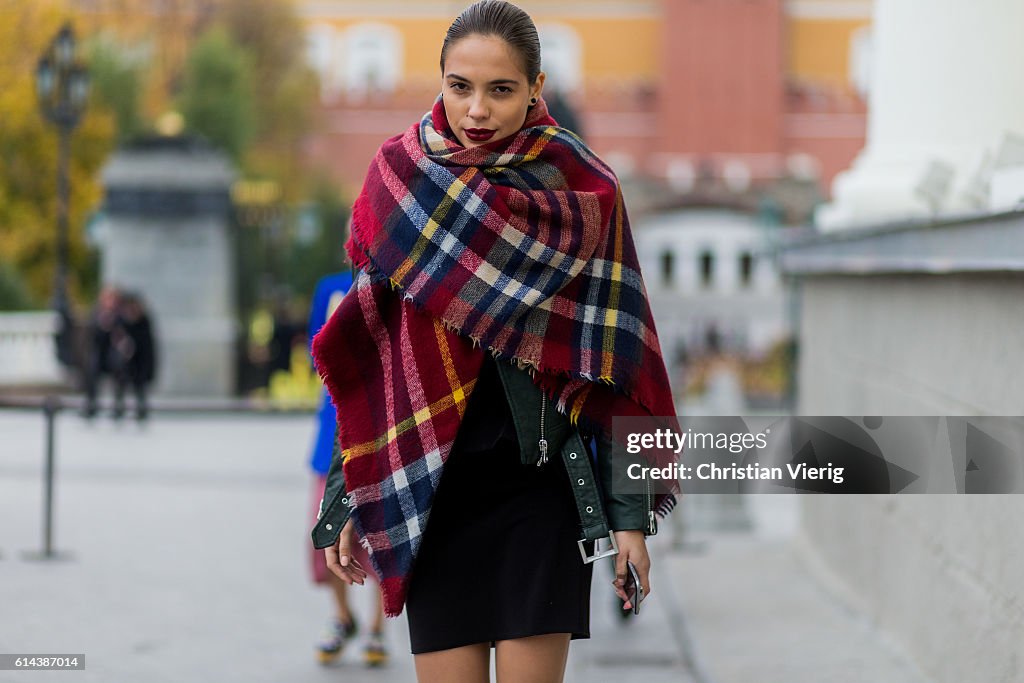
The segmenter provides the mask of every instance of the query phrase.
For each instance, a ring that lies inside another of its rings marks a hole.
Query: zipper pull
[[[657,525],[655,513],[653,509],[653,505],[650,480],[646,480],[645,505],[648,512],[648,535],[652,536],[657,534]]]
[[[546,395],[542,393],[541,398],[540,434],[538,445],[540,456],[537,462],[538,467],[548,463],[548,443],[545,437],[544,428],[546,412],[546,404],[547,402]]]

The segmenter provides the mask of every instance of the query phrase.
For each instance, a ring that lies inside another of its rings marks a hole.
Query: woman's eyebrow
[[[513,79],[497,79],[490,82],[490,85],[497,85],[518,84],[518,81]],[[469,79],[455,74],[448,74],[447,78],[460,80],[469,83],[473,82]]]

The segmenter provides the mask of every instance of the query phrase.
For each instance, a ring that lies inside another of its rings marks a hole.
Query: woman
[[[650,594],[645,534],[656,532],[655,513],[665,515],[675,502],[671,493],[628,495],[611,490],[611,415],[674,415],[669,386],[617,182],[612,171],[571,132],[558,128],[541,97],[544,83],[537,32],[529,16],[506,1],[483,0],[466,9],[449,28],[441,52],[442,92],[431,111],[402,135],[390,139],[379,149],[354,207],[348,251],[359,272],[356,286],[314,341],[316,365],[338,408],[340,455],[332,464],[313,544],[326,550],[327,565],[345,581],[362,583],[367,573],[351,556],[351,532],[357,531],[377,572],[389,617],[406,607],[419,681],[488,681],[490,647],[495,647],[497,680],[561,681],[570,639],[589,637],[589,593],[596,540],[609,537],[617,544],[615,591],[632,608],[622,588],[629,560],[636,567],[644,593]],[[596,436],[596,468],[586,443]]]

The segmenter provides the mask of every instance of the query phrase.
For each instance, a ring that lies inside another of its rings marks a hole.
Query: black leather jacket
[[[541,458],[561,457],[566,467],[580,520],[580,551],[585,561],[591,561],[600,555],[594,551],[594,542],[608,538],[615,544],[611,531],[641,530],[647,535],[657,534],[657,523],[652,508],[652,494],[612,494],[612,443],[601,436],[596,439],[596,472],[583,436],[570,422],[568,417],[557,412],[540,389],[534,385],[527,371],[505,361],[498,361],[496,365],[513,416],[523,464],[534,467]],[[318,521],[311,534],[315,548],[325,548],[334,544],[351,511],[351,504],[346,491],[340,453],[336,446],[328,476]]]

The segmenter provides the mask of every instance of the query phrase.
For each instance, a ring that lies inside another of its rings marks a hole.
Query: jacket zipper
[[[645,478],[646,485],[645,500],[645,506],[648,513],[648,535],[655,535],[657,530],[655,513],[653,509],[651,498],[651,485],[649,479]]]
[[[548,443],[545,437],[544,427],[546,411],[546,402],[547,404],[546,394],[542,393],[541,398],[540,436],[538,444],[540,456],[537,462],[538,467],[548,462]]]

